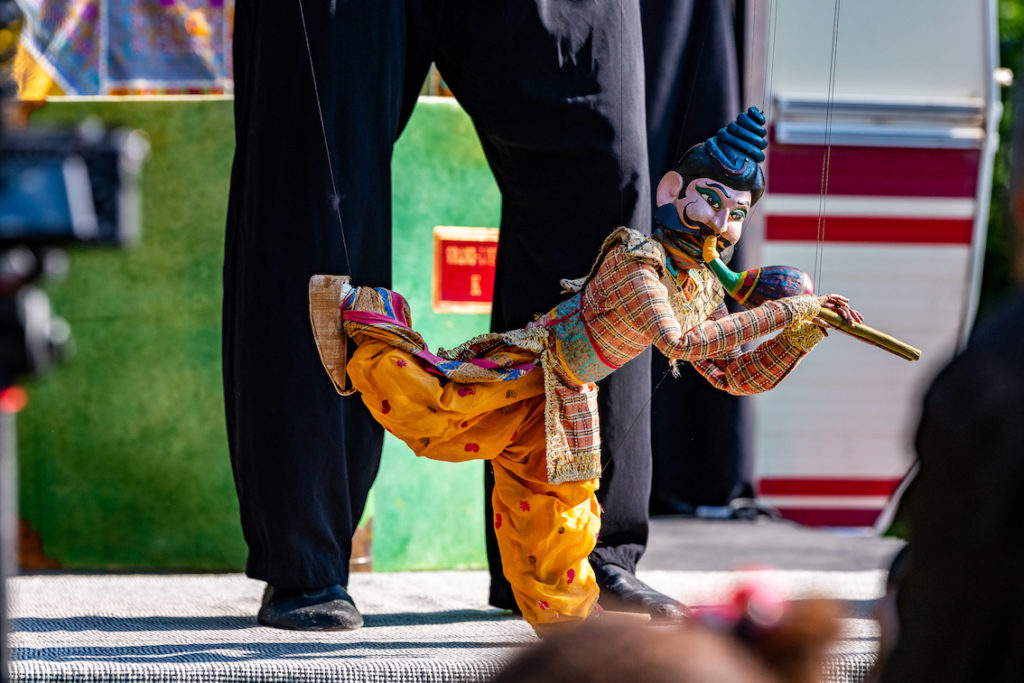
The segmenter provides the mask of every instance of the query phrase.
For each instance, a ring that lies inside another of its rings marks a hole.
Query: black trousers
[[[228,436],[244,534],[250,550],[246,573],[280,587],[305,588],[347,582],[351,537],[379,465],[382,431],[356,397],[337,397],[317,359],[308,324],[305,283],[316,272],[351,273],[356,284],[390,284],[391,151],[411,111],[430,62],[434,60],[475,125],[503,196],[493,320],[495,330],[518,327],[560,300],[558,278],[585,275],[605,235],[620,224],[647,231],[650,222],[639,14],[636,1],[586,3],[563,0],[303,0],[318,89],[314,91],[297,2],[239,0],[236,9],[234,53],[236,144],[229,202],[224,269],[223,363]],[[649,361],[642,357],[614,375],[602,390],[604,434],[615,455],[604,483],[605,539],[622,538],[630,556],[638,556],[645,541],[650,474],[649,425],[644,409],[649,391]],[[316,98],[320,98],[345,234],[339,230]]]
[[[737,27],[737,11],[743,5],[732,0],[641,0],[646,72],[649,155],[652,190],[691,145],[703,141],[735,118],[741,109]],[[652,354],[652,374],[656,386],[651,401],[653,472],[651,510],[655,513],[679,513],[697,505],[723,505],[741,492],[744,482],[745,441],[742,434],[742,399],[715,389],[688,364],[681,364],[679,378],[670,377],[667,360],[660,354]]]

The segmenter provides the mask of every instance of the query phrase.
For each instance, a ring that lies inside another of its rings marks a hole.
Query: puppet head
[[[655,220],[657,224],[655,236],[668,250],[674,261],[684,264],[702,264],[701,249],[705,238],[711,234],[718,237],[720,251],[728,253],[741,236],[743,222],[752,205],[760,199],[765,186],[764,174],[759,164],[765,160],[764,150],[767,146],[765,118],[757,108],[752,107],[711,138],[690,148],[671,171],[662,178],[657,187]]]

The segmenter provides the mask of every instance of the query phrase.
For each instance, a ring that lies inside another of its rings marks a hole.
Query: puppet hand
[[[865,320],[857,310],[850,307],[848,298],[844,296],[836,294],[831,294],[819,297],[822,307],[832,310],[839,314],[845,321],[852,323],[861,323]]]

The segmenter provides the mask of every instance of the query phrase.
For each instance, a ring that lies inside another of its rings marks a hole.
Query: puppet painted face
[[[667,228],[666,238],[694,264],[702,264],[701,249],[704,239],[711,234],[717,236],[721,251],[737,243],[742,234],[743,224],[751,205],[751,193],[746,190],[737,190],[713,179],[699,178],[690,181],[684,185],[684,180],[677,172],[669,172],[662,179],[657,188],[657,209],[656,218],[663,228]]]

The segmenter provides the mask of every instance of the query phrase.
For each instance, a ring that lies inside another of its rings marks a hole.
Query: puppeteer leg
[[[621,224],[647,233],[650,223],[643,85],[643,56],[637,0],[609,3],[566,0],[449,0],[436,61],[449,86],[471,117],[502,193],[501,237],[495,279],[492,330],[501,331],[524,326],[536,313],[551,309],[561,299],[559,278],[585,275],[606,235]],[[625,436],[612,442],[620,469],[649,472],[650,450],[646,414],[650,372],[633,375],[615,373],[601,384],[602,428]],[[604,507],[612,517],[604,555],[596,554],[594,560],[619,560],[631,567],[646,543],[647,488],[614,496],[616,489],[631,482],[627,476],[603,482],[601,491],[619,500],[634,498],[638,503],[627,510]],[[488,522],[488,553],[492,576],[491,605],[511,607],[492,527]],[[493,481],[486,482],[487,501]]]
[[[248,547],[247,574],[279,589],[302,593],[347,583],[352,534],[378,468],[383,432],[356,398],[339,399],[320,367],[305,314],[306,281],[312,273],[347,271],[307,52],[297,2],[238,1],[234,24],[235,124],[237,133],[225,241],[223,320],[223,365],[227,434],[242,526]],[[399,100],[404,68],[404,3],[397,0],[365,0],[342,3],[303,2],[336,179],[353,276],[363,283],[386,284],[390,281],[390,162],[394,137],[399,127]],[[360,621],[354,607],[327,627],[356,625]],[[267,623],[288,626],[282,620],[263,619]],[[329,606],[320,611],[330,616],[338,612]]]

